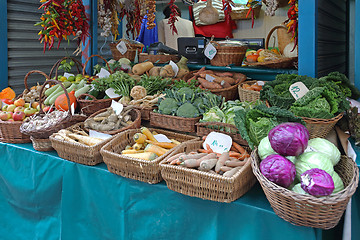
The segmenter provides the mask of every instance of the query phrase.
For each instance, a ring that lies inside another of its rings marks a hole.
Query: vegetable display
[[[303,190],[311,195],[316,196],[326,196],[331,194],[334,190],[334,183],[332,177],[325,171],[317,168],[313,168],[304,172],[301,176],[301,186]]]
[[[88,133],[81,129],[82,130],[75,129],[71,130],[63,129],[52,135],[57,139],[62,140],[74,143],[77,143],[89,146],[93,146],[98,144],[104,141],[104,139],[103,139],[92,137],[89,136]]]

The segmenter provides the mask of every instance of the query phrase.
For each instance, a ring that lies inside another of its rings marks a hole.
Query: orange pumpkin
[[[0,99],[14,99],[15,97],[16,96],[14,91],[9,87],[8,87],[4,89],[0,92]]]
[[[65,93],[57,97],[55,101],[55,106],[57,110],[64,111],[68,111],[69,109],[67,98],[65,94]],[[73,90],[69,93],[68,93],[70,101],[70,107],[73,103],[74,105],[74,109],[76,108],[77,104],[76,98],[74,94],[75,94],[75,91]]]

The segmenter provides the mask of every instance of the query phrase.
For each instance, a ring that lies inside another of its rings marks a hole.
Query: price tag
[[[171,59],[169,63],[170,64],[175,74],[174,77],[176,77],[178,73],[179,69],[179,67],[175,64],[177,63],[174,63]]]
[[[71,76],[76,76],[73,74],[65,72],[64,75],[64,77],[69,78]]]
[[[71,104],[70,108],[72,116],[73,115],[75,114],[75,108],[74,104],[75,103]]]
[[[216,48],[210,43],[206,46],[206,47],[204,51],[204,55],[209,59],[212,60],[216,54],[217,52]]]
[[[355,159],[356,161],[357,155],[350,142],[348,141],[347,145],[348,145],[347,149],[347,153],[348,157],[352,158],[355,162]]]
[[[224,152],[225,152],[229,151],[232,145],[232,138],[229,136],[225,134],[216,132],[211,132],[206,138],[203,144],[203,148],[206,149],[208,149],[206,147],[207,143],[213,151],[217,153],[221,154]]]
[[[113,88],[110,88],[105,91],[106,95],[110,98],[117,98],[121,96],[122,95],[117,94]]]
[[[166,135],[162,134],[157,134],[153,136],[155,137],[154,138],[159,142],[167,142],[171,143],[172,141],[169,139],[168,138]]]
[[[216,77],[214,77],[210,75],[206,74],[205,79],[210,82],[213,82],[215,78]]]
[[[95,75],[98,76],[100,78],[110,77],[108,76],[110,76],[110,72],[103,68],[101,68],[100,72],[97,74]]]
[[[126,43],[124,41],[120,41],[119,44],[118,43],[116,47],[119,52],[123,55],[127,52],[128,48],[127,50]]]
[[[257,85],[262,86],[264,86],[265,82],[261,81],[257,81]]]
[[[112,101],[111,106],[117,115],[121,115],[119,114],[121,113],[123,109],[123,105],[122,104],[117,102],[113,100]]]
[[[99,132],[95,131],[90,129],[89,132],[89,137],[91,137],[103,139],[105,140],[112,137],[112,135]]]
[[[295,99],[296,100],[304,96],[309,90],[302,82],[297,82],[293,84],[289,87],[289,90],[292,95]]]

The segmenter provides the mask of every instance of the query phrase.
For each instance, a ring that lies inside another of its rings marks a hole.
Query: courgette
[[[80,96],[82,94],[83,94],[87,93],[90,89],[91,88],[90,85],[86,85],[81,88],[75,91],[75,96],[76,98]]]
[[[44,92],[45,96],[47,96],[47,97],[52,93],[58,89],[58,88],[62,86],[59,85],[55,85],[51,87]]]

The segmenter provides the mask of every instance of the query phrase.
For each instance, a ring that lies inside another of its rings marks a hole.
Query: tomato
[[[14,100],[8,99],[1,99],[1,101],[9,105],[14,104]]]
[[[252,63],[257,62],[257,58],[260,56],[256,54],[250,54],[252,55],[248,55],[246,58],[246,61],[250,63]]]

